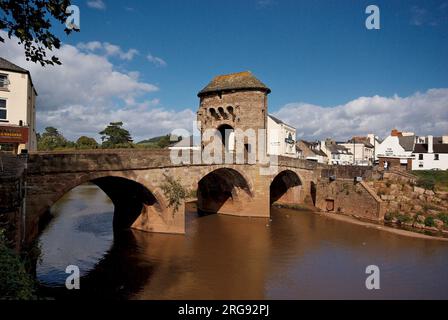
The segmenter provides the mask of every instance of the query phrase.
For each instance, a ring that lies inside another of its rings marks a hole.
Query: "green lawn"
[[[419,177],[421,181],[430,181],[434,182],[435,188],[437,190],[444,191],[448,191],[448,171],[412,171],[413,174]]]

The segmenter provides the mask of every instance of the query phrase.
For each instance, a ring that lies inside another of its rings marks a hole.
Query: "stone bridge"
[[[178,181],[193,197],[197,197],[198,210],[208,213],[215,213],[251,217],[270,217],[270,207],[273,202],[314,205],[319,202],[317,187],[323,188],[329,176],[334,174],[336,169],[308,161],[283,157],[279,157],[277,172],[269,175],[260,175],[262,164],[172,165],[168,150],[94,150],[96,151],[35,153],[29,155],[25,176],[26,186],[24,224],[23,231],[25,243],[30,243],[37,237],[48,216],[49,210],[59,199],[72,189],[87,182],[92,182],[102,189],[111,199],[115,207],[114,218],[114,229],[133,228],[150,232],[185,234],[185,219],[183,202],[176,211],[174,206],[170,204],[170,198],[162,189],[169,175]],[[336,175],[350,177],[366,175],[366,168],[357,167],[350,169],[340,167]]]

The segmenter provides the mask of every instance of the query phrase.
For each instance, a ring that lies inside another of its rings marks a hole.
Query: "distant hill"
[[[137,143],[137,145],[148,148],[165,148],[175,142],[170,141],[170,135],[165,135],[163,136],[159,136],[143,140]],[[179,136],[178,141],[179,141],[183,138]]]

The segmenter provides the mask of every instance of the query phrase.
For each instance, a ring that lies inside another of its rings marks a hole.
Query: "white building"
[[[267,120],[267,130],[268,140],[267,153],[270,155],[275,155],[292,157],[296,157],[298,156],[296,148],[296,129],[292,126],[285,123],[272,115],[268,115]]]
[[[350,151],[349,152],[352,154],[352,164],[355,165],[365,166],[372,165],[374,161],[375,156],[374,155],[374,145],[370,143],[369,137],[354,137],[345,143],[337,143]]]
[[[381,161],[387,161],[390,163],[398,163],[404,168],[408,166],[409,161],[411,161],[413,157],[412,152],[413,154],[416,137],[411,133],[403,133],[396,130],[392,130],[391,135],[385,138],[383,142],[375,149],[376,157],[384,160]]]
[[[333,165],[353,165],[353,155],[348,149],[341,145],[338,145],[334,140],[328,139],[325,141],[319,141],[320,149],[326,154],[328,158],[328,164]]]
[[[26,70],[0,57],[0,146],[2,151],[12,151],[19,154],[22,150],[36,151],[37,147],[35,124],[35,106],[37,93],[33,85],[30,73]]]
[[[438,137],[429,136],[427,137],[418,137],[414,149],[413,153],[412,166],[412,170],[448,170],[448,136]]]

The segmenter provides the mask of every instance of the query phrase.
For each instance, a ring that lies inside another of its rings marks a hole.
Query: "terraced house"
[[[0,57],[0,150],[5,151],[12,152],[16,154],[27,151],[33,151],[37,149],[36,133],[35,128],[35,109],[37,92],[34,87],[31,76],[29,71],[12,63],[9,61]]]

